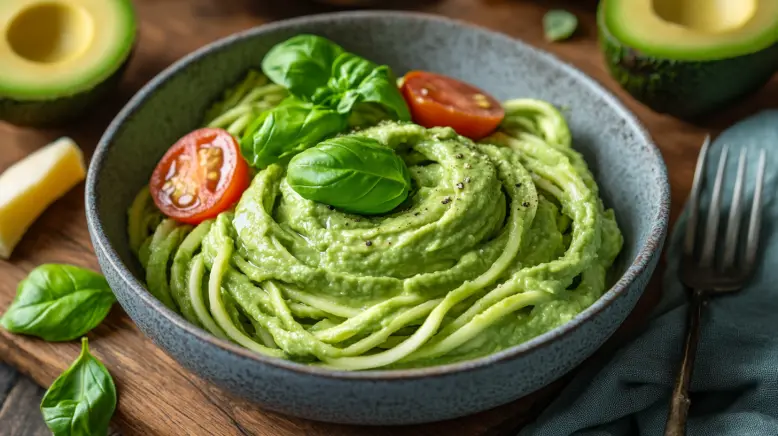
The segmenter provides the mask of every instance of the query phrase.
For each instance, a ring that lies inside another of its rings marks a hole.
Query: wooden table
[[[476,435],[515,434],[515,429],[533,418],[563,385],[563,380],[517,402],[478,415],[442,423],[402,428],[366,428],[317,423],[260,411],[189,374],[146,339],[117,305],[106,321],[89,335],[92,351],[105,362],[116,380],[121,400],[113,424],[124,435],[232,435],[241,434],[282,435],[437,435],[441,434]],[[715,133],[745,115],[778,103],[778,79],[772,82],[752,98],[696,126],[652,112],[631,99],[609,77],[596,46],[595,0],[552,1],[508,0],[409,0],[395,2],[399,7],[435,13],[473,22],[505,33],[552,52],[569,61],[614,91],[650,130],[669,167],[673,198],[672,219],[677,216],[689,190],[699,145],[705,131]],[[141,20],[139,46],[119,93],[79,123],[63,130],[40,131],[19,129],[0,123],[3,152],[0,156],[0,170],[59,136],[70,135],[90,155],[107,123],[130,96],[159,71],[183,55],[211,41],[252,26],[289,17],[332,10],[303,0],[134,0]],[[66,262],[97,269],[86,229],[82,184],[46,211],[33,226],[9,262],[0,262],[0,310],[5,310],[14,296],[16,284],[36,265],[46,262]],[[49,344],[35,339],[11,335],[0,331],[0,360],[6,361],[45,387],[77,357],[78,343]],[[8,366],[0,366],[0,426],[16,435],[46,434],[36,406],[43,391]],[[542,40],[541,17],[548,9],[560,7],[576,13],[581,23],[574,39],[553,45]],[[640,323],[659,295],[657,276],[625,327],[589,362],[596,362]]]

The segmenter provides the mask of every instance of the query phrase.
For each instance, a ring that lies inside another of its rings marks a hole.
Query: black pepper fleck
[[[365,245],[369,247],[372,246],[372,241],[368,240],[365,243]]]
[[[465,156],[461,153],[459,153],[454,156],[458,159],[463,159],[464,157]]]
[[[530,205],[530,203],[529,202],[525,202],[521,204],[525,207],[529,207]]]
[[[469,183],[471,182],[471,178],[469,176],[465,178],[464,181],[465,183]]]
[[[458,189],[462,189],[464,188],[464,184],[460,182],[461,183],[457,183],[456,186]]]
[[[515,184],[516,189],[517,188],[520,188],[522,185],[522,183],[519,183]]]
[[[419,216],[420,214],[420,212],[417,212],[413,215],[415,216]]]
[[[470,163],[465,163],[464,166],[465,169],[470,169],[472,167]]]
[[[446,196],[441,202],[443,204],[447,204],[451,202],[451,198],[450,196]]]

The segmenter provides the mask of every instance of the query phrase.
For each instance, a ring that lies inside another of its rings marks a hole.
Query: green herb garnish
[[[262,64],[263,72],[274,82],[287,88],[292,95],[276,108],[261,115],[247,128],[241,146],[242,154],[252,166],[260,168],[275,162],[282,161],[345,129],[350,115],[357,107],[372,104],[380,106],[389,118],[404,121],[410,120],[410,112],[396,84],[396,79],[388,66],[380,66],[351,53],[325,38],[313,35],[298,35],[273,47],[264,58]]]
[[[83,337],[81,353],[74,363],[54,381],[43,397],[40,407],[44,420],[54,436],[94,436],[107,434],[110,420],[116,408],[117,398],[115,385],[110,374],[103,364],[89,353],[87,337]]]
[[[343,53],[335,61],[332,66],[332,75],[328,83],[328,88],[334,91],[330,104],[337,105],[338,113],[350,113],[357,103],[377,103],[393,114],[393,119],[404,121],[410,120],[410,113],[407,105],[396,85],[397,81],[388,66],[381,66],[351,53]]]
[[[295,156],[288,165],[287,181],[294,190],[304,198],[333,206],[348,212],[363,214],[378,214],[390,211],[403,202],[408,196],[411,186],[409,170],[404,162],[393,150],[370,138],[358,136],[343,136],[327,140]]]
[[[345,52],[341,47],[325,38],[313,35],[298,35],[276,45],[267,53],[262,62],[262,69],[266,76],[272,81],[287,88],[291,94],[301,97],[311,97],[321,88],[326,86],[332,74],[332,67],[337,57]]]
[[[106,316],[116,300],[104,276],[89,270],[68,265],[52,264],[45,264],[34,269],[29,276],[20,282],[15,299],[0,320],[0,325],[11,332],[36,336],[48,341],[69,341],[84,335],[98,325]]]
[[[346,126],[346,116],[333,109],[301,100],[294,97],[289,97],[273,110],[266,112],[253,123],[247,130],[247,134],[241,142],[241,152],[251,166],[261,168],[276,162],[285,162],[296,154],[315,145],[321,140],[341,132]]]
[[[549,41],[560,41],[569,38],[576,30],[578,23],[576,16],[569,12],[564,10],[551,10],[543,16],[543,25],[545,37]]]

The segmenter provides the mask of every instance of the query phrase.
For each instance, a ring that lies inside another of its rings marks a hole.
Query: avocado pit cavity
[[[20,57],[32,62],[48,64],[58,63],[75,58],[84,53],[88,48],[93,39],[94,29],[94,22],[91,16],[83,9],[77,6],[56,2],[47,1],[33,4],[21,10],[12,18],[6,32],[6,38],[13,52]]]
[[[703,0],[652,0],[653,9],[657,16],[665,21],[693,30],[705,33],[722,33],[743,27],[754,15],[757,9],[757,0],[721,0],[717,1]]]

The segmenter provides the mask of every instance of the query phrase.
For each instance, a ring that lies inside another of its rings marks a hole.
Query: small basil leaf
[[[329,81],[329,86],[334,89],[345,90],[357,89],[365,79],[377,69],[378,65],[370,61],[352,53],[344,52],[333,61],[331,77]]]
[[[336,107],[336,111],[342,114],[350,114],[352,111],[355,105],[359,103],[363,98],[361,94],[355,90],[349,90],[342,94],[337,102]]]
[[[272,110],[267,112],[253,124],[241,144],[241,152],[251,166],[258,168],[263,168],[273,163],[286,161],[299,152],[313,146],[320,141],[341,132],[346,126],[346,117],[329,108],[302,101],[293,97],[288,97],[283,103]]]
[[[0,320],[0,324],[10,332],[36,336],[48,341],[65,341],[72,340],[84,335],[98,325],[105,317],[116,300],[107,282],[103,276],[92,271],[68,265],[52,264],[45,264],[34,269],[29,276],[20,282],[15,299]]]
[[[564,10],[551,10],[543,16],[543,26],[546,39],[553,42],[567,39],[574,33],[577,27],[578,23],[576,16],[569,12]]]
[[[262,63],[262,70],[272,81],[289,89],[291,93],[299,97],[310,98],[318,88],[326,86],[331,74],[333,62],[344,51],[341,47],[326,38],[305,34],[293,37],[273,47],[265,56]]]
[[[331,107],[335,106],[339,97],[337,91],[325,86],[317,89],[309,100],[315,104],[324,106]]]
[[[287,172],[287,181],[292,188],[304,198],[337,207],[348,212],[363,214],[378,214],[388,212],[402,203],[407,197],[411,186],[409,170],[404,162],[393,150],[370,138],[359,136],[343,136],[327,140],[297,155],[290,161]]]
[[[102,363],[89,353],[87,337],[83,337],[81,353],[74,363],[54,381],[43,397],[40,407],[44,420],[54,436],[80,436],[107,435],[110,420],[115,410],[117,399],[115,384],[110,374]]]
[[[380,104],[392,113],[394,119],[405,121],[410,120],[410,113],[407,105],[397,86],[397,80],[387,65],[379,66],[365,59],[351,53],[343,53],[335,61],[332,68],[332,76],[329,81],[329,87],[340,91],[341,97],[337,107],[339,113],[349,113],[357,102],[370,102]]]

